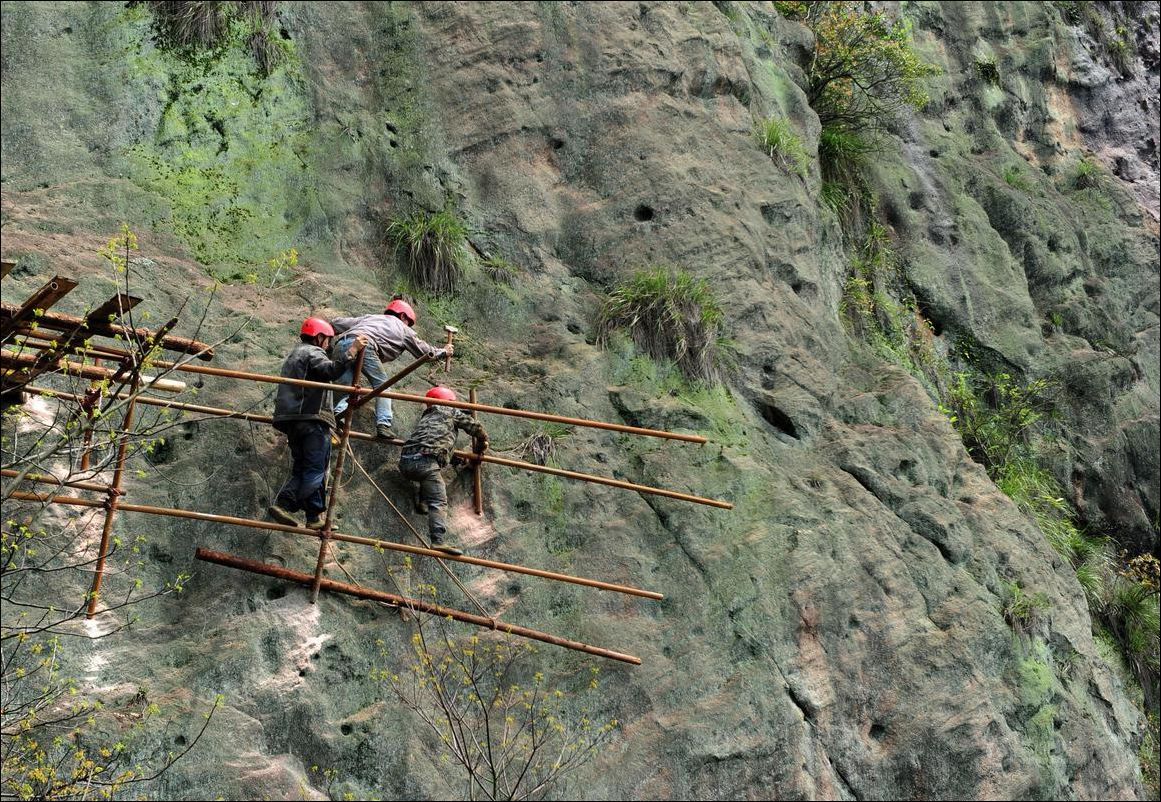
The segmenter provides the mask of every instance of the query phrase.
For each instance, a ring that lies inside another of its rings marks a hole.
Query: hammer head
[[[454,334],[458,333],[458,328],[450,325],[444,325],[444,330],[450,334]]]

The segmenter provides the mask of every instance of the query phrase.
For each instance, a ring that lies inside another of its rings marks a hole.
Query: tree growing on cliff
[[[450,630],[449,621],[417,614],[417,630],[412,639],[413,661],[401,675],[383,669],[373,676],[386,683],[397,700],[414,713],[435,737],[439,750],[430,756],[439,763],[450,763],[462,769],[468,799],[509,800],[542,799],[597,754],[618,726],[617,720],[599,721],[577,705],[574,695],[550,686],[543,673],[529,667],[537,649],[530,643],[510,637],[495,638],[473,635],[457,639]],[[597,670],[594,666],[586,689],[597,688]]]
[[[922,61],[910,44],[911,27],[908,21],[892,19],[883,11],[865,11],[863,2],[836,1],[830,2],[778,4],[785,15],[803,22],[815,34],[816,46],[807,70],[806,94],[823,127],[865,134],[880,130],[908,107],[920,108],[927,103],[926,79],[938,72],[937,68]]]

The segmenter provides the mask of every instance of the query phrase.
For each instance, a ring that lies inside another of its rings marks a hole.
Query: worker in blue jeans
[[[292,384],[280,384],[276,397],[273,426],[287,436],[292,462],[291,476],[282,486],[268,512],[275,521],[292,526],[300,525],[292,514],[303,510],[306,515],[306,527],[321,529],[326,508],[326,476],[331,449],[330,434],[336,422],[332,407],[331,390]],[[319,318],[307,318],[301,327],[300,342],[287,357],[281,369],[281,377],[329,383],[345,370],[367,341],[362,337],[351,338],[350,344],[339,351],[333,362],[328,355],[334,330],[328,322]]]
[[[418,338],[413,328],[417,319],[413,308],[400,298],[395,298],[385,309],[383,314],[366,315],[356,318],[337,318],[332,321],[339,337],[334,347],[340,352],[347,348],[351,338],[362,335],[372,347],[365,349],[362,372],[374,388],[389,378],[382,365],[395,360],[405,349],[416,357],[428,356],[435,361],[454,354],[454,347],[450,344],[443,348],[433,346]],[[392,439],[396,436],[392,428],[393,414],[391,399],[380,396],[375,398],[376,416],[376,433],[379,438]],[[353,366],[349,367],[336,381],[340,384],[352,384]],[[335,416],[342,416],[347,407],[347,397],[343,397],[334,405]]]

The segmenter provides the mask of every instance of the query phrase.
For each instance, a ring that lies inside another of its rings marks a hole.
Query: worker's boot
[[[379,439],[396,439],[396,434],[391,426],[386,424],[378,424],[376,428],[376,434]]]
[[[429,511],[428,502],[421,497],[417,495],[414,504],[415,512],[422,515],[427,515]]]
[[[271,505],[267,511],[270,517],[282,524],[290,526],[300,526],[299,521],[289,512],[277,505]]]
[[[444,536],[438,533],[432,533],[429,535],[432,548],[453,555],[463,555],[463,550],[450,543],[444,541]]]

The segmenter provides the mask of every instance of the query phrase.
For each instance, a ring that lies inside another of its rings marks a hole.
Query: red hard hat
[[[443,386],[436,386],[427,391],[426,397],[452,401],[458,400],[454,391],[447,387]]]
[[[393,312],[408,320],[410,326],[414,326],[417,320],[416,315],[412,307],[406,302],[401,299],[395,299],[386,307],[385,312]]]
[[[309,336],[315,336],[321,334],[329,337],[333,337],[335,333],[333,327],[325,320],[320,318],[312,317],[304,320],[300,333]]]

